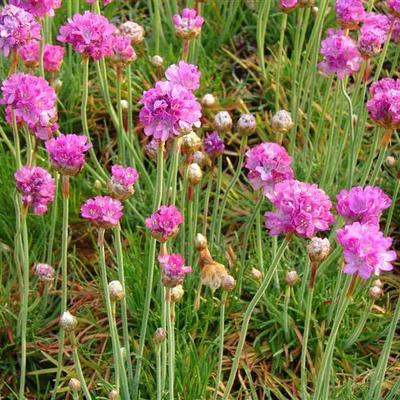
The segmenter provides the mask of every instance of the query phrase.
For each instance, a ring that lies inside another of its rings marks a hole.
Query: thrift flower
[[[269,196],[271,195],[276,184],[285,180],[294,178],[294,174],[291,165],[292,159],[283,147],[275,143],[267,142],[252,147],[246,154],[246,158],[245,167],[249,170],[248,177],[249,180],[255,190],[263,189],[264,195]]]
[[[392,244],[392,239],[384,236],[377,226],[373,225],[362,224],[356,222],[351,225],[348,225],[337,231],[337,240],[343,248],[345,264],[343,272],[350,275],[358,274],[363,279],[368,279],[372,274],[376,275],[380,275],[381,271],[389,271],[393,269],[392,261],[396,260],[396,252],[388,250]]]
[[[55,180],[46,170],[40,167],[32,166],[23,166],[14,174],[16,182],[16,188],[21,194],[24,208],[32,207],[34,215],[41,215],[47,212],[49,204],[54,201],[55,189]]]
[[[46,15],[50,16],[54,16],[54,10],[60,8],[62,0],[10,0],[9,3],[13,5],[21,8],[28,12],[37,17],[43,17]]]
[[[342,30],[328,29],[328,37],[322,41],[321,46],[320,53],[324,56],[324,60],[319,64],[319,68],[323,73],[328,74],[336,73],[339,79],[343,79],[346,75],[350,75],[359,70],[361,59],[356,43],[350,38],[344,34]]]
[[[298,6],[299,4],[299,0],[280,0],[279,5],[280,3],[280,7],[284,12],[288,12],[292,10]]]
[[[362,224],[368,224],[379,225],[379,220],[381,215],[384,210],[390,207],[391,203],[391,198],[382,191],[379,187],[367,186],[365,188],[358,186],[359,187],[354,187],[349,190],[341,190],[337,197],[337,210],[339,214],[345,218],[347,223],[359,222]]]
[[[390,19],[384,15],[371,12],[367,13],[362,26],[360,30],[359,47],[361,54],[365,57],[371,57],[377,55],[380,51],[387,38],[388,33],[390,25]]]
[[[153,237],[159,241],[164,242],[173,237],[178,233],[179,225],[183,223],[183,217],[181,213],[175,206],[171,205],[170,206],[162,205],[158,210],[153,213],[150,217],[145,220],[145,224],[147,228],[151,231]]]
[[[274,131],[280,133],[286,133],[291,129],[293,128],[294,124],[292,118],[291,113],[285,110],[278,110],[273,116],[271,120],[271,126],[273,130]]]
[[[155,139],[159,139],[165,141],[175,136],[179,136],[181,133],[190,131],[193,126],[200,127],[201,107],[192,93],[184,87],[167,81],[160,81],[155,84],[155,87],[144,92],[141,100],[142,108],[139,115],[140,120],[144,125],[144,131],[147,136],[151,136]]]
[[[37,22],[32,14],[20,8],[13,5],[5,5],[0,12],[0,52],[1,50],[6,58],[12,50],[17,50],[31,39],[35,39],[39,40],[41,36],[40,32],[41,28],[39,23]]]
[[[214,127],[220,132],[229,132],[231,129],[233,124],[232,119],[228,111],[219,111],[214,117]]]
[[[71,18],[69,18],[67,23],[60,27],[58,38],[59,41],[71,44],[75,51],[82,54],[86,57],[92,57],[93,59],[98,60],[105,56],[112,54],[113,48],[113,35],[117,29],[106,17],[87,11],[83,14],[76,14]]]
[[[41,281],[47,282],[51,282],[54,278],[54,268],[50,265],[43,263],[37,263],[35,267],[35,274],[39,279]]]
[[[207,134],[204,139],[204,150],[209,156],[214,158],[217,157],[223,153],[225,149],[225,145],[224,142],[219,135],[217,131],[213,131],[213,132]]]
[[[73,176],[78,174],[83,168],[85,161],[85,152],[92,146],[87,141],[87,137],[84,135],[68,134],[62,134],[59,136],[46,141],[45,146],[50,156],[53,167],[62,174]]]
[[[194,65],[186,63],[185,61],[180,61],[178,65],[174,64],[168,67],[165,73],[167,80],[174,84],[178,84],[183,86],[187,89],[192,91],[198,89],[200,86],[200,78],[201,74],[198,70],[198,67]]]
[[[286,180],[276,184],[274,190],[269,197],[272,203],[275,207],[276,211],[265,213],[265,225],[272,237],[281,234],[295,233],[301,236],[309,238],[313,237],[319,231],[326,231],[334,221],[334,217],[330,211],[332,206],[330,199],[317,185],[293,180]]]
[[[111,58],[118,67],[122,68],[132,62],[137,58],[136,54],[131,44],[131,40],[128,36],[118,35],[114,35],[112,41],[112,48],[113,54],[112,52]]]
[[[61,67],[63,60],[65,49],[61,46],[55,45],[45,44],[43,54],[43,64],[45,71],[50,72],[57,72]],[[20,48],[18,52],[22,59],[25,65],[30,68],[36,68],[39,64],[39,42],[35,40],[31,40]]]
[[[174,287],[182,283],[184,277],[187,273],[192,272],[192,267],[184,265],[184,257],[180,254],[171,254],[169,255],[159,256],[158,259],[162,267],[162,281],[165,286],[170,287]]]
[[[400,17],[400,0],[387,0],[387,5],[390,13],[395,16],[398,17]]]
[[[343,29],[358,29],[361,22],[363,22],[365,16],[365,12],[363,4],[363,0],[336,0],[335,9],[337,18],[339,23]]]
[[[105,229],[115,227],[118,223],[123,214],[123,207],[120,201],[112,198],[108,196],[97,196],[87,200],[81,207],[81,216],[86,219],[90,221],[94,226]]]
[[[393,23],[391,38],[391,40],[395,43],[399,45],[400,43],[400,20],[399,18],[391,17],[391,23]],[[393,21],[394,18],[394,23]]]
[[[119,26],[119,33],[124,36],[128,36],[133,44],[135,44],[143,42],[144,38],[144,28],[140,25],[132,21],[126,21]]]
[[[204,20],[200,15],[197,15],[197,11],[193,9],[186,8],[182,10],[181,14],[174,15],[172,18],[175,29],[177,36],[181,37],[182,39],[189,40],[194,38],[200,34],[201,30]]]
[[[116,164],[111,167],[112,175],[111,180],[108,185],[111,196],[123,201],[132,196],[135,192],[133,186],[137,181],[139,179],[139,175],[135,168],[131,167],[125,167],[121,165]]]

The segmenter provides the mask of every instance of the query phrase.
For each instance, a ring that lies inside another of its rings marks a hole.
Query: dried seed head
[[[202,106],[206,108],[210,108],[214,106],[215,106],[216,102],[216,98],[212,94],[208,93],[202,97],[201,102]]]
[[[57,91],[61,89],[63,85],[63,81],[61,79],[57,78],[58,79],[55,79],[52,85],[55,90]]]
[[[376,286],[382,288],[383,286],[383,282],[379,279],[377,279],[372,282],[372,286]]]
[[[193,162],[197,163],[201,167],[203,168],[211,165],[211,163],[210,159],[207,154],[202,151],[195,151],[193,155]]]
[[[81,384],[79,380],[75,378],[71,378],[69,381],[68,385],[71,390],[77,392],[81,390]]]
[[[330,243],[328,239],[326,238],[322,238],[314,237],[312,238],[311,238],[307,246],[307,251],[311,261],[321,261],[325,259],[326,259],[330,252]]]
[[[214,123],[215,129],[219,131],[220,133],[224,132],[228,132],[231,130],[232,126],[232,119],[230,115],[227,111],[220,111],[215,115],[214,119]]]
[[[114,389],[110,391],[108,397],[109,400],[118,400],[120,398],[118,390]]]
[[[386,163],[389,167],[393,167],[396,166],[396,161],[395,157],[391,156],[387,156],[386,159]]]
[[[289,131],[294,125],[290,112],[289,112],[285,110],[280,110],[273,116],[271,120],[271,124],[273,131],[281,133],[285,133]]]
[[[259,270],[253,267],[251,271],[251,275],[253,278],[254,279],[258,281],[261,281],[263,277],[263,273]]]
[[[299,279],[299,278],[298,274],[296,270],[291,270],[293,271],[288,271],[286,275],[286,283],[290,286],[294,286],[297,282]]]
[[[188,179],[191,185],[196,185],[201,182],[203,174],[203,173],[200,167],[197,163],[193,163],[188,166]]]
[[[181,146],[182,153],[187,155],[188,154],[192,154],[195,152],[200,150],[202,145],[202,142],[199,136],[193,131],[191,131],[182,137]]]
[[[111,281],[108,286],[110,297],[111,300],[114,301],[118,301],[123,299],[125,295],[124,292],[121,282],[117,280],[113,280],[115,281]]]
[[[153,336],[154,343],[157,345],[158,345],[164,342],[166,338],[166,333],[164,329],[160,327],[161,328],[157,328]]]
[[[316,6],[315,6],[311,8],[311,11],[314,16],[317,16],[319,11],[319,8]]]
[[[54,268],[50,265],[43,263],[37,263],[35,267],[35,274],[39,279],[40,280],[46,282],[51,282],[54,278]]]
[[[152,66],[153,65],[157,67],[161,67],[163,63],[163,61],[164,61],[162,57],[158,55],[154,55],[151,59]]]
[[[129,104],[127,100],[123,99],[120,102],[121,109],[124,110],[128,110],[128,108]]]
[[[236,284],[236,280],[229,274],[225,276],[222,283],[222,288],[227,291],[229,292],[233,290],[235,288]]]
[[[255,132],[257,126],[256,124],[256,120],[253,114],[242,114],[239,119],[237,125],[238,132],[243,135],[249,135]]]
[[[127,36],[131,39],[132,44],[134,44],[141,43],[144,39],[144,28],[140,25],[132,21],[127,21],[120,25],[119,30],[119,31],[122,35]]]
[[[184,289],[183,289],[182,285],[178,285],[172,288],[171,289],[171,301],[175,303],[177,303],[181,301],[183,297],[184,293]]]
[[[216,262],[211,262],[210,264],[206,264],[202,269],[200,275],[202,285],[208,286],[211,290],[215,290],[221,287],[223,283],[224,279],[227,275],[227,271],[224,265]]]
[[[369,293],[372,298],[376,299],[380,297],[383,293],[382,288],[377,286],[371,286],[369,290]]]
[[[205,250],[203,249],[207,248],[208,243],[206,237],[200,233],[197,233],[194,240],[196,249],[200,251],[201,250]]]
[[[64,311],[60,318],[60,325],[66,332],[70,332],[74,331],[77,325],[77,321],[76,317],[72,315],[69,311]]]

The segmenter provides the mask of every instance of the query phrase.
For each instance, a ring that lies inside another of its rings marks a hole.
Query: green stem
[[[290,299],[291,289],[289,285],[288,284],[285,290],[284,306],[283,319],[283,328],[285,336],[286,342],[288,342],[290,338],[289,329],[289,307]]]
[[[288,17],[287,13],[283,13],[282,18],[280,30],[280,35],[278,55],[277,62],[276,81],[275,96],[275,111],[277,112],[280,108],[280,92],[281,88],[280,81],[280,72],[282,68],[282,62],[284,50],[283,47],[284,47],[284,43],[285,33],[287,25],[287,17]]]
[[[230,372],[229,378],[223,398],[225,400],[228,398],[232,389],[240,361],[251,317],[256,306],[264,294],[270,283],[282,257],[290,241],[290,237],[286,237],[279,248],[276,255],[273,260],[270,268],[266,274],[260,286],[255,295],[249,304],[243,317],[243,321],[240,333],[239,341],[235,353]]]
[[[172,316],[174,304],[171,300],[171,293],[170,295],[171,288],[167,287],[166,290],[166,297],[165,302],[166,300],[167,328],[168,350],[168,368],[169,376],[168,374],[169,380],[168,378],[169,386],[169,400],[175,400],[174,393],[174,372],[175,374],[174,367],[175,367],[174,362],[175,358],[174,345],[174,327],[173,314]]]
[[[376,152],[378,148],[379,142],[379,136],[377,132],[373,133],[373,142],[370,149],[369,154],[369,156],[366,164],[364,168],[364,171],[360,180],[360,185],[363,186],[366,184],[370,172],[375,158]]]
[[[381,149],[372,174],[370,181],[369,180],[370,185],[374,185],[377,179],[380,172],[381,172],[381,168],[384,161],[385,156],[387,151],[388,146],[386,143]]]
[[[345,345],[345,348],[348,348],[355,344],[363,330],[365,326],[367,320],[370,314],[371,309],[374,303],[374,299],[372,298],[368,301],[366,309],[362,312],[362,313],[357,325],[348,339]]]
[[[386,236],[389,232],[390,227],[394,211],[396,206],[397,200],[398,195],[400,187],[400,175],[396,180],[394,192],[392,198],[392,202],[389,210],[388,213],[384,232]]]
[[[156,351],[155,349],[156,357],[156,371],[157,391],[157,400],[162,400],[162,386],[161,367],[161,349],[159,344],[156,344]]]
[[[119,72],[117,72],[116,85],[116,93],[117,101],[116,99],[117,104],[116,104],[118,120],[118,159],[124,164],[126,163],[125,152],[125,135],[123,123],[123,117],[121,103],[122,98],[121,93],[121,77]]]
[[[210,249],[214,248],[213,247],[215,238],[217,234],[216,233],[218,222],[218,217],[219,205],[221,189],[223,171],[222,170],[222,156],[219,156],[217,164],[217,168],[216,187],[214,195],[214,200],[212,213],[211,220],[211,227],[209,243]]]
[[[75,335],[73,331],[71,334],[71,339],[73,350],[73,357],[75,369],[81,384],[81,388],[87,400],[91,400],[92,398],[91,396],[84,377],[79,357],[77,345],[77,340]]]
[[[44,23],[42,23],[41,38],[39,42],[39,72],[41,77],[44,78],[45,78],[44,66],[44,62],[43,58],[44,54],[45,38],[45,27]]]
[[[208,218],[209,204],[212,186],[213,180],[213,173],[211,172],[209,178],[208,176],[208,181],[205,195],[204,204],[203,217],[202,230],[202,234],[207,237]]]
[[[259,2],[259,8],[257,16],[257,48],[259,63],[264,81],[265,83],[267,80],[267,72],[265,62],[265,37],[267,30],[266,31],[268,20],[271,4],[268,0],[263,2]]]

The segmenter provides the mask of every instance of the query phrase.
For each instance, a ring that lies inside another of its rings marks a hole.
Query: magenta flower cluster
[[[82,54],[87,57],[91,57],[96,60],[98,60],[105,56],[111,55],[113,51],[113,35],[117,29],[106,17],[87,11],[83,14],[75,14],[72,18],[68,19],[67,23],[61,26],[58,37],[59,41],[71,44],[75,51]]]
[[[397,17],[400,17],[400,0],[387,0],[387,4],[390,12]]]
[[[396,259],[396,252],[388,250],[392,244],[392,239],[384,236],[376,225],[362,224],[356,222],[337,231],[337,239],[343,248],[345,261],[344,272],[349,275],[358,274],[362,279],[367,279],[373,274],[380,275],[381,271],[389,271],[393,269],[391,262]]]
[[[328,29],[328,37],[322,41],[320,52],[323,55],[324,59],[319,65],[319,69],[326,74],[336,74],[339,79],[343,79],[346,75],[350,75],[359,70],[361,62],[361,56],[356,44],[352,39],[345,35],[342,30]]]
[[[359,27],[360,23],[364,20],[365,12],[363,4],[363,0],[336,0],[335,7],[336,15],[339,22],[343,29],[355,29]]]
[[[54,200],[55,190],[55,180],[46,170],[40,167],[32,166],[23,166],[14,174],[16,182],[16,187],[22,196],[22,201],[25,208],[32,207],[34,215],[43,215],[48,209],[48,205]]]
[[[299,0],[280,0],[280,8],[284,11],[286,12],[291,10],[297,7],[299,3]]]
[[[136,54],[131,44],[131,39],[127,36],[121,35],[113,35],[112,42],[112,59],[118,66],[122,67],[132,62],[136,59]]]
[[[286,180],[276,184],[274,191],[268,196],[275,207],[277,211],[265,212],[265,225],[272,236],[283,234],[294,233],[304,237],[310,238],[320,231],[326,231],[334,221],[334,217],[331,211],[332,204],[328,196],[317,185],[293,180]]]
[[[180,61],[178,65],[174,64],[168,67],[165,73],[167,80],[174,84],[180,85],[191,91],[198,89],[200,86],[200,78],[201,74],[196,65],[189,64],[184,61]]]
[[[81,207],[81,216],[85,219],[89,220],[94,226],[105,229],[115,227],[118,223],[123,214],[123,207],[121,202],[108,196],[97,196],[87,200]]]
[[[45,140],[51,137],[53,131],[58,129],[57,121],[56,98],[56,94],[53,88],[43,78],[23,73],[17,73],[12,75],[7,79],[3,81],[2,90],[3,96],[0,100],[0,104],[6,105],[6,114],[7,120],[11,125],[12,121],[12,113],[14,113],[16,120],[18,124],[25,123],[33,132],[38,138]]]
[[[223,140],[219,135],[219,134],[216,130],[212,132],[207,134],[206,135],[203,141],[204,151],[211,157],[217,157],[223,153],[225,149],[225,145]]]
[[[111,169],[113,182],[125,187],[129,187],[135,184],[139,178],[139,175],[136,169],[132,167],[125,167],[121,165],[116,164],[114,165],[113,165]]]
[[[172,18],[175,28],[177,35],[185,39],[191,39],[195,37],[200,33],[204,20],[200,15],[198,15],[195,9],[184,8],[181,12],[181,14],[174,15]]]
[[[145,220],[145,224],[148,229],[152,232],[153,237],[160,241],[160,242],[164,242],[169,239],[173,237],[178,233],[179,225],[183,223],[183,217],[180,211],[173,205],[165,206],[167,205],[162,205],[158,210],[153,213],[150,217]]]
[[[37,17],[43,17],[46,15],[50,16],[54,16],[54,10],[59,8],[61,6],[62,0],[10,0],[9,3],[19,7],[27,11]]]
[[[246,160],[245,167],[249,170],[248,174],[248,178],[254,189],[258,190],[262,188],[264,195],[269,196],[273,191],[276,184],[287,179],[293,179],[294,175],[291,165],[292,159],[283,147],[278,144],[270,142],[266,142],[252,147],[246,154]]]
[[[400,80],[388,78],[385,78],[373,83],[370,88],[370,99],[367,103],[367,107],[370,117],[378,124],[388,129],[394,129],[400,126]]]
[[[385,15],[372,12],[367,13],[363,21],[363,24],[360,30],[359,47],[361,54],[365,57],[370,57],[378,54],[380,51],[387,38],[388,33],[390,25],[390,19]]]
[[[186,274],[192,272],[192,267],[184,265],[184,257],[180,254],[169,254],[167,255],[161,255],[157,258],[162,267],[162,281],[165,286],[170,287],[174,287],[180,284]]]
[[[57,72],[61,67],[63,60],[65,49],[61,46],[55,45],[45,44],[43,54],[43,64],[45,71],[52,72]],[[20,48],[18,52],[25,65],[31,68],[37,67],[39,63],[39,42],[36,40],[31,40]]]
[[[46,141],[45,146],[49,154],[53,167],[61,173],[61,174],[74,176],[79,173],[83,167],[85,162],[85,153],[92,145],[88,143],[86,135],[68,134],[62,134],[59,136]]]
[[[31,39],[39,40],[41,36],[40,31],[41,27],[32,14],[20,8],[13,5],[5,5],[0,12],[0,50],[6,58],[12,50],[17,50]]]
[[[347,223],[359,222],[362,224],[368,224],[379,225],[379,220],[383,211],[391,206],[391,198],[384,193],[379,187],[367,186],[365,188],[358,186],[360,187],[354,187],[349,190],[344,189],[340,191],[337,197],[337,210],[339,214],[345,218]]]

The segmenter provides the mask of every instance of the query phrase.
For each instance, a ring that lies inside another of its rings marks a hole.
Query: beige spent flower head
[[[369,294],[372,298],[376,299],[382,296],[383,292],[382,288],[378,286],[371,286],[369,290]]]
[[[284,110],[280,110],[273,116],[271,120],[271,124],[273,131],[280,133],[285,133],[289,131],[294,125],[291,114],[288,111]]]
[[[158,327],[160,328],[157,328],[153,336],[153,340],[156,345],[158,345],[165,341],[166,337],[166,332],[162,327]]]
[[[242,114],[239,119],[237,125],[237,129],[239,133],[246,136],[251,134],[255,132],[257,127],[256,120],[253,114],[247,113],[249,114]]]
[[[395,157],[391,156],[387,156],[386,159],[386,163],[389,167],[393,167],[396,166],[396,161]]]
[[[81,384],[79,380],[75,378],[71,378],[68,383],[69,388],[73,391],[77,392],[81,390]]]
[[[157,67],[161,67],[162,66],[164,61],[162,57],[159,55],[154,55],[151,59],[152,66],[153,65]]]
[[[216,100],[215,96],[209,93],[207,93],[202,97],[201,102],[202,106],[206,108],[210,108],[216,105]]]
[[[200,137],[193,131],[190,131],[190,132],[186,134],[182,137],[181,144],[181,150],[183,154],[192,154],[200,150],[202,146],[202,142]]]
[[[119,393],[117,389],[114,389],[110,391],[108,397],[109,400],[119,400],[120,398]]]
[[[322,238],[315,237],[311,238],[307,246],[307,251],[311,261],[321,261],[327,258],[330,252],[330,243],[328,239],[326,238]]]
[[[221,287],[225,278],[228,274],[225,266],[219,263],[215,262],[210,262],[212,263],[207,264],[201,269],[200,276],[202,284],[209,287],[213,291]]]
[[[377,279],[373,281],[371,286],[376,286],[382,288],[383,288],[383,282],[379,279]]]
[[[117,280],[112,280],[114,281],[109,282],[108,286],[110,298],[113,301],[118,301],[123,299],[125,295],[121,282]]]
[[[120,25],[119,30],[120,34],[124,36],[128,36],[131,40],[132,44],[135,44],[143,42],[145,32],[143,26],[140,25],[132,21],[127,21]]]
[[[72,315],[69,311],[64,311],[60,318],[60,325],[66,332],[70,332],[74,331],[77,325],[77,321],[76,317]]]
[[[123,99],[121,99],[120,104],[122,110],[128,110],[129,104],[127,100]]]
[[[233,124],[232,119],[230,115],[227,111],[220,111],[215,115],[214,120],[214,126],[217,131],[221,133],[225,132],[229,132],[231,129]]]
[[[236,284],[236,280],[229,274],[225,276],[222,283],[222,288],[226,291],[230,292],[231,291],[235,288]]]
[[[258,281],[261,281],[263,277],[263,273],[260,270],[253,267],[251,271],[251,274],[252,278]]]
[[[196,250],[204,250],[208,245],[207,239],[203,234],[199,233],[197,233],[194,240]]]
[[[203,175],[203,173],[200,167],[197,163],[193,163],[188,166],[188,179],[191,185],[196,185],[200,183],[202,179]]]
[[[299,278],[298,274],[296,270],[291,270],[293,271],[288,271],[286,274],[286,279],[285,277],[286,282],[289,286],[293,286],[298,282]]]
[[[182,286],[180,284],[172,288],[171,289],[171,301],[174,303],[179,303],[182,299],[184,295],[184,290]]]

